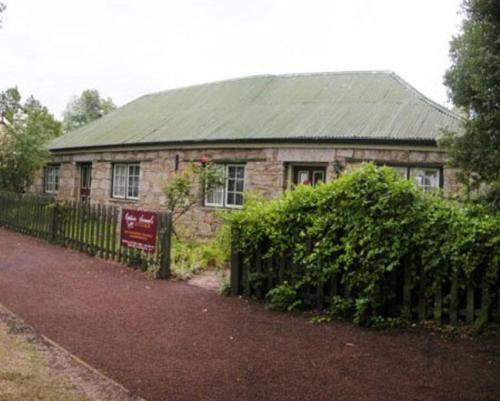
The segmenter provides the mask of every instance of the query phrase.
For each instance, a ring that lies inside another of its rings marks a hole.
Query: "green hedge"
[[[393,306],[397,297],[393,281],[394,275],[401,272],[405,263],[410,265],[413,281],[418,281],[420,275],[425,274],[427,278],[426,293],[430,296],[455,279],[460,289],[472,284],[476,287],[497,289],[499,281],[500,249],[500,218],[478,205],[466,205],[445,199],[439,194],[424,193],[389,167],[377,167],[372,164],[365,164],[358,169],[346,172],[333,181],[313,187],[301,185],[271,201],[248,196],[243,210],[228,214],[225,219],[237,233],[237,247],[244,255],[253,255],[256,249],[267,243],[265,258],[286,254],[297,267],[296,273],[285,282],[276,283],[267,293],[268,301],[282,309],[290,309],[301,305],[304,309],[313,305],[302,295],[306,286],[322,286],[335,275],[340,273],[348,294],[330,301],[336,313],[351,317],[359,324],[373,324],[383,319],[398,317],[402,311],[395,313]],[[253,277],[254,285],[258,285],[266,277]]]

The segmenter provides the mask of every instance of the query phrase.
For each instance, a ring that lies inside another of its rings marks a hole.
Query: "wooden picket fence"
[[[478,318],[485,319],[484,323],[500,323],[500,285],[494,288],[471,282],[464,288],[458,284],[456,279],[446,279],[438,289],[430,287],[430,278],[426,276],[424,268],[420,266],[417,280],[413,274],[410,263],[403,261],[402,268],[395,272],[391,278],[391,285],[396,294],[394,305],[389,306],[388,314],[398,314],[414,321],[424,321],[433,320],[439,324],[444,323],[452,325],[463,324],[473,324]],[[231,291],[233,295],[243,294],[258,299],[263,299],[269,290],[284,282],[293,283],[299,278],[300,269],[290,256],[285,255],[269,257],[265,257],[270,244],[263,241],[251,256],[237,251],[237,233],[234,233],[231,257]],[[342,274],[338,273],[321,286],[315,287],[311,285],[304,287],[299,294],[299,298],[321,310],[329,306],[334,296],[348,298],[353,295],[348,287],[343,285]],[[309,237],[307,247],[311,253],[313,242]]]
[[[104,259],[111,260],[144,270],[150,269],[156,271],[158,278],[167,278],[170,274],[171,230],[171,222],[170,215],[166,213],[159,213],[156,251],[151,253],[122,246],[120,240],[120,223],[121,209],[115,206],[85,203],[72,201],[58,201],[48,197],[0,192],[0,226],[44,239],[56,244],[78,250]]]

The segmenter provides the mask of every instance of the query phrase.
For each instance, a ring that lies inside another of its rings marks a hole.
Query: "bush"
[[[289,285],[287,281],[284,281],[283,283],[277,286],[269,291],[266,296],[272,309],[283,311],[291,311],[301,305],[302,301],[298,299],[298,295],[296,290]]]
[[[190,278],[197,273],[205,270],[209,268],[221,269],[225,268],[228,262],[230,251],[229,247],[231,242],[229,236],[230,231],[226,228],[222,228],[212,240],[203,242],[188,239],[172,238],[171,270],[174,277],[180,280],[185,280]]]
[[[268,201],[253,197],[247,200],[244,208],[225,217],[227,222],[237,234],[238,249],[249,258],[265,242],[267,251],[263,258],[286,255],[297,267],[287,275],[286,289],[283,282],[269,291],[267,300],[281,309],[289,309],[283,299],[292,299],[289,304],[299,301],[303,308],[311,307],[312,303],[304,290],[309,286],[321,286],[337,274],[347,295],[332,302],[333,308],[360,324],[374,324],[382,320],[400,316],[394,310],[396,296],[393,279],[401,276],[404,264],[410,264],[412,277],[416,280],[424,273],[428,279],[427,294],[430,298],[448,280],[456,279],[461,289],[469,283],[489,287],[498,286],[498,267],[500,263],[500,218],[480,206],[463,204],[443,199],[440,193],[426,194],[388,166],[379,168],[371,164],[364,164],[361,168],[346,172],[334,181],[313,187],[301,185],[274,200]],[[261,277],[260,282],[266,282],[266,277]]]

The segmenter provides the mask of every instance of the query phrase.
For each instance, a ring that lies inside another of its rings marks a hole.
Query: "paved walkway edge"
[[[11,315],[16,320],[21,322],[39,335],[42,339],[61,352],[67,356],[76,363],[86,369],[90,371],[97,376],[106,383],[112,386],[117,388],[131,397],[138,401],[148,401],[141,397],[131,393],[129,390],[122,385],[106,375],[66,349],[34,328],[34,327],[26,323],[21,317],[17,315],[12,311],[4,305],[0,303],[0,308],[4,310],[6,313]]]

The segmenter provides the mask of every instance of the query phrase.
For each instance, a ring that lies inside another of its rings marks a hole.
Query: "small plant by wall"
[[[441,195],[424,193],[390,168],[366,164],[357,170],[345,172],[337,180],[314,187],[302,185],[272,201],[249,197],[243,210],[231,213],[225,217],[233,232],[232,283],[233,293],[243,292],[259,298],[265,298],[275,307],[286,310],[298,308],[328,308],[335,314],[353,319],[357,324],[378,325],[387,322],[434,319],[455,324],[462,320],[480,327],[500,318],[499,268],[500,262],[500,217],[477,205],[466,205],[444,199]]]
[[[174,278],[181,280],[189,279],[198,273],[209,269],[213,269],[219,271],[226,269],[229,261],[230,249],[230,233],[228,227],[221,227],[213,239],[202,241],[198,239],[182,238],[178,236],[172,239],[171,264],[171,271]]]

